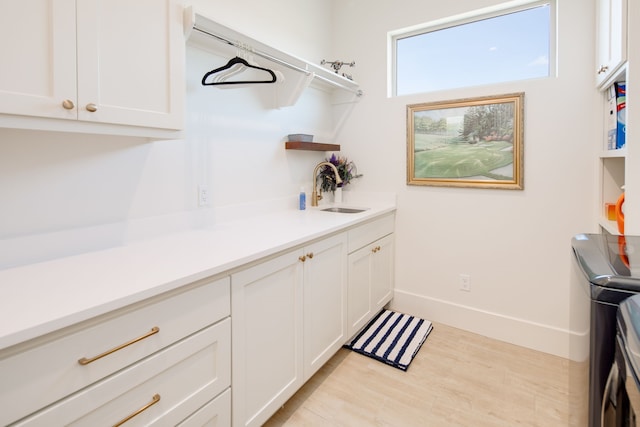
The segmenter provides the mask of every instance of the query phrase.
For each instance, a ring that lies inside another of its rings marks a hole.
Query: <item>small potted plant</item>
[[[329,159],[324,159],[336,167],[339,175],[342,180],[341,184],[336,184],[335,174],[333,170],[330,166],[324,166],[319,170],[318,177],[321,181],[320,185],[321,191],[328,192],[330,191],[334,193],[334,198],[337,199],[341,198],[341,189],[345,186],[353,179],[361,177],[363,175],[358,173],[355,163],[342,156],[338,157],[334,152]],[[335,200],[335,202],[339,202],[342,200]]]

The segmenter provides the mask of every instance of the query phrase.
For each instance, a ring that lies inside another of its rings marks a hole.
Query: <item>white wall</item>
[[[363,189],[393,191],[398,193],[396,281],[395,307],[438,321],[501,339],[566,356],[569,343],[569,286],[571,271],[570,238],[577,233],[595,231],[595,180],[596,172],[593,109],[596,102],[594,84],[594,2],[581,0],[562,0],[558,2],[558,77],[391,98],[387,98],[387,32],[500,3],[496,0],[443,2],[436,0],[399,0],[392,2],[373,2],[365,0],[336,1],[334,5],[334,31],[336,55],[357,61],[355,76],[366,92],[341,136],[343,148],[355,153],[358,165],[365,175],[359,186]],[[406,104],[508,93],[525,92],[524,191],[406,186]],[[458,290],[459,273],[471,276],[471,293]],[[439,66],[439,58],[433,58],[433,67]]]
[[[309,133],[317,135],[317,141],[333,133],[332,117],[327,108],[329,94],[313,88],[305,91],[295,106],[273,109],[274,85],[244,89],[222,89],[201,86],[200,81],[205,72],[225,64],[231,56],[204,51],[189,43],[187,50],[187,109],[185,138],[179,140],[155,141],[133,138],[0,129],[0,269],[8,267],[121,244],[136,236],[146,236],[201,225],[197,203],[197,186],[201,184],[209,185],[212,209],[264,200],[290,198],[293,206],[302,183],[310,189],[313,166],[326,156],[323,152],[285,151],[284,142],[288,133]],[[255,0],[222,1],[218,0],[200,0],[193,3],[198,12],[290,53],[318,63],[331,42],[326,36],[330,28],[330,9],[323,0],[273,0],[266,2]]]
[[[308,60],[356,60],[357,66],[350,70],[365,92],[336,140],[364,174],[352,188],[398,193],[396,306],[437,321],[554,353],[565,354],[568,341],[570,238],[578,232],[595,231],[595,170],[593,62],[594,29],[593,0],[562,0],[559,5],[558,78],[387,99],[387,32],[497,3],[493,0],[444,2],[437,0],[370,1],[366,0],[240,0],[236,1],[198,0],[195,7],[212,18]],[[304,132],[326,137],[334,131],[325,107],[328,95],[318,90],[307,90],[296,106],[273,110],[265,106],[272,94],[268,88],[223,90],[199,86],[202,73],[228,60],[189,45],[187,56],[187,131],[184,140],[146,142],[142,139],[0,129],[0,268],[122,243],[130,233],[130,223],[143,219],[172,217],[172,230],[195,225],[184,218],[198,212],[196,193],[198,183],[210,185],[213,208],[290,197],[293,203],[301,182],[310,187],[312,167],[325,153],[284,151],[283,144],[287,133]],[[406,186],[406,104],[514,92],[525,91],[525,191],[515,191]],[[458,274],[471,275],[471,293],[458,291]]]

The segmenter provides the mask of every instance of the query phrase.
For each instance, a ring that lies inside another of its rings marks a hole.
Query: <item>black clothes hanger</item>
[[[227,64],[223,66],[208,72],[203,76],[202,81],[202,85],[221,85],[244,84],[252,84],[271,83],[275,83],[277,79],[275,74],[272,70],[265,68],[249,64],[247,61],[239,57],[235,57],[230,60]],[[237,64],[240,64],[246,67],[265,71],[269,73],[272,79],[268,80],[259,80],[237,81],[209,82],[206,82],[207,78],[212,75],[217,73],[228,69],[232,67]]]

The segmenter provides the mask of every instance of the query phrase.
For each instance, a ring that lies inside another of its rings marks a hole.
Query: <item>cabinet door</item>
[[[627,0],[598,0],[597,5],[598,9],[597,14],[597,82],[599,86],[626,61],[627,43]]]
[[[346,234],[341,234],[316,243],[305,248],[304,277],[304,377],[306,381],[339,350],[346,340],[346,317],[347,249],[347,241]]]
[[[0,3],[0,55],[2,62],[0,69],[0,113],[76,120],[75,108],[67,109],[63,108],[63,100],[76,101],[76,27],[75,0],[32,0],[28,1],[4,1]]]
[[[302,362],[302,342],[303,264],[299,259],[303,251],[293,251],[232,275],[232,388],[233,426],[260,426],[283,404],[288,400],[303,383]]]
[[[373,314],[373,309],[371,305],[371,268],[372,246],[368,245],[352,253],[348,257],[348,308],[347,312],[348,330],[348,338],[353,337],[358,331],[364,327]]]
[[[348,258],[348,308],[347,312],[348,330],[348,338],[352,337],[368,323],[370,319],[390,301],[393,295],[394,279],[394,235],[390,234],[350,254]]]
[[[371,268],[372,273],[371,278],[371,303],[374,312],[378,312],[383,307],[391,300],[393,294],[394,280],[394,235],[392,234],[377,241],[374,245],[374,251],[371,258],[372,263]]]
[[[77,9],[78,91],[78,119],[87,121],[172,129],[180,129],[183,123],[184,95],[184,40],[182,22],[182,8],[180,0],[79,0]]]

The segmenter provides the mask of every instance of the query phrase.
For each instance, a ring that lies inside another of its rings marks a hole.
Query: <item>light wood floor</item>
[[[516,426],[565,427],[569,424],[569,362],[565,359],[494,340],[444,325],[434,324],[434,329],[406,372],[394,368],[343,348],[313,377],[267,422],[264,426],[317,426],[450,427],[454,426],[475,427],[509,427]]]

